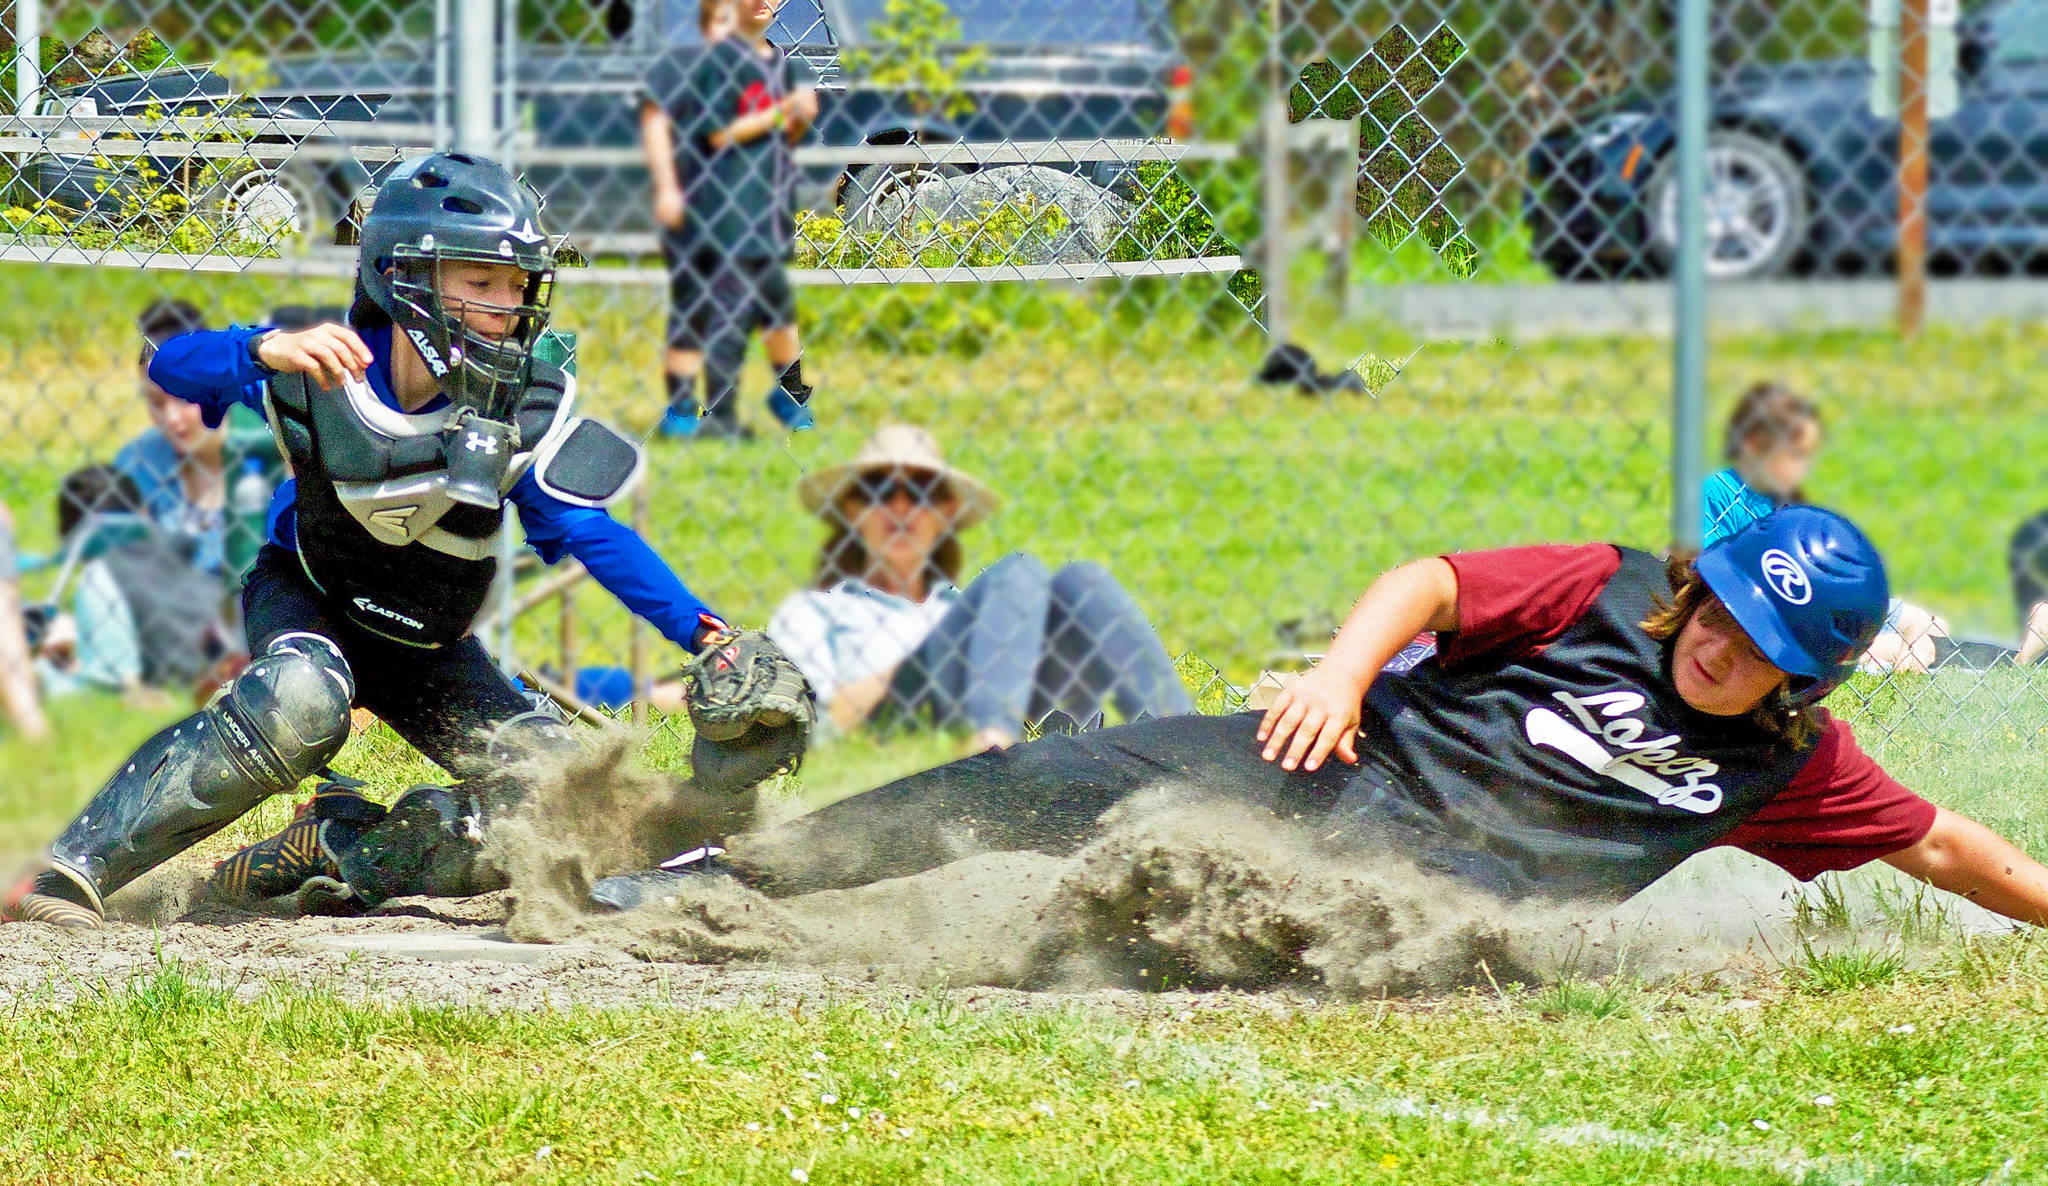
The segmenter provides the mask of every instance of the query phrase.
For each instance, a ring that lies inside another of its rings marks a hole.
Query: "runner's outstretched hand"
[[[1331,753],[1348,764],[1358,763],[1356,739],[1361,719],[1364,684],[1344,671],[1326,664],[1306,673],[1282,690],[1263,716],[1256,738],[1264,744],[1263,759],[1269,761],[1279,758],[1283,769],[1316,771]]]

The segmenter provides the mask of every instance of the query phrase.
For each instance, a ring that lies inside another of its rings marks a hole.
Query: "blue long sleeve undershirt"
[[[575,506],[545,493],[530,471],[513,486],[508,498],[518,509],[528,544],[550,565],[569,555],[582,563],[597,582],[676,645],[694,651],[705,627],[722,622],[637,533],[600,509]],[[232,406],[242,405],[262,413],[266,377],[249,356],[248,341],[268,331],[266,326],[190,332],[162,343],[149,364],[149,378],[169,394],[199,406],[206,426],[217,429]],[[296,478],[280,485],[268,514],[269,541],[289,550],[297,551]],[[390,385],[391,331],[387,328],[363,334],[374,358],[366,376],[371,389],[386,406],[402,411]],[[432,411],[447,405],[439,398],[416,411]]]

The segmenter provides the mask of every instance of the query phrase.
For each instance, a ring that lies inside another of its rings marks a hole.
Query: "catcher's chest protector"
[[[488,596],[506,516],[504,506],[488,509],[455,501],[449,494],[447,454],[473,436],[479,449],[514,449],[500,484],[501,497],[573,432],[574,379],[557,369],[537,365],[515,419],[516,438],[491,439],[452,424],[449,410],[409,415],[385,406],[366,384],[351,380],[339,387],[323,388],[307,375],[277,375],[269,381],[266,409],[274,433],[297,478],[298,543],[301,561],[309,578],[356,626],[403,643],[426,647],[446,645],[466,635]]]
[[[1546,649],[1520,662],[1447,669],[1432,659],[1405,676],[1381,676],[1368,695],[1365,743],[1403,768],[1401,793],[1446,821],[1455,833],[1517,863],[1530,878],[1559,894],[1631,894],[1722,837],[1789,785],[1812,752],[1772,740],[1746,718],[1713,717],[1687,707],[1669,677],[1667,648],[1639,627],[1669,588],[1661,559],[1624,548],[1621,567],[1589,609]]]

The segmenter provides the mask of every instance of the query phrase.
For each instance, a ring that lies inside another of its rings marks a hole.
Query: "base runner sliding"
[[[2048,922],[2048,870],[1983,825],[1931,804],[1887,775],[1818,703],[1847,677],[1885,615],[1889,587],[1879,553],[1851,523],[1829,511],[1801,506],[1779,511],[1683,563],[1609,545],[1519,547],[1418,560],[1387,573],[1362,596],[1322,663],[1284,691],[1265,714],[1158,719],[981,754],[852,797],[778,827],[731,837],[714,867],[777,897],[907,875],[980,852],[1025,849],[1065,856],[1095,837],[1105,812],[1147,787],[1184,787],[1312,821],[1315,832],[1363,861],[1391,852],[1505,898],[1615,899],[1635,893],[1705,848],[1728,844],[1768,859],[1803,879],[1881,859],[1913,876],[2029,924]],[[599,900],[630,906],[681,874],[635,874],[599,884]],[[1438,632],[1438,653],[1405,674],[1381,670],[1421,631]]]

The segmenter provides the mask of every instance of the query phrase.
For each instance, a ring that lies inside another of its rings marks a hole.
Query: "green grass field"
[[[1607,992],[1506,991],[1421,1008],[1394,1003],[1271,1017],[1244,1008],[1123,1016],[1081,1008],[970,1008],[938,996],[877,1006],[853,999],[820,1007],[519,1015],[349,1007],[318,995],[269,995],[244,1004],[173,966],[132,988],[59,1011],[24,1007],[4,1022],[15,1069],[0,1088],[13,1122],[0,1139],[0,1175],[31,1182],[845,1182],[1919,1183],[2039,1180],[2048,1057],[2038,1039],[2048,959],[2036,941],[1962,950],[1917,972],[1843,989],[1764,988],[1752,996],[1621,987]]]
[[[518,1013],[351,1004],[327,994],[277,988],[243,1000],[210,969],[169,962],[134,983],[0,1012],[9,1072],[0,1078],[0,1180],[32,1182],[922,1181],[1421,1182],[1957,1182],[2042,1180],[2048,949],[2033,937],[1966,937],[1877,870],[1838,882],[1884,905],[1849,937],[1779,952],[1752,979],[1614,979],[1487,987],[1441,1001],[1266,1007],[1230,998],[1153,1007],[851,991],[827,1004]],[[1668,347],[1648,340],[1423,345],[1371,325],[1331,325],[1316,335],[1324,357],[1374,355],[1378,397],[1312,401],[1245,382],[1259,349],[1242,314],[1203,319],[1183,304],[1134,313],[1094,294],[993,291],[951,312],[967,341],[922,355],[887,351],[887,324],[928,325],[941,315],[864,291],[804,295],[825,430],[789,444],[654,453],[650,534],[696,586],[739,618],[758,620],[803,576],[818,536],[791,492],[804,470],[845,456],[884,418],[920,420],[1009,498],[1003,513],[969,539],[975,565],[1015,548],[1109,563],[1153,615],[1168,643],[1242,680],[1268,661],[1280,620],[1336,616],[1377,571],[1419,551],[1567,537],[1662,544],[1668,499]],[[1884,335],[1788,335],[1716,341],[1711,363],[1717,413],[1752,379],[1780,376],[1823,401],[1831,433],[1811,494],[1856,516],[1887,551],[1899,591],[1982,633],[2011,632],[2002,550],[2013,525],[2038,508],[2040,335],[1998,325],[1901,344]],[[121,322],[154,292],[159,278],[54,269],[12,276],[37,298],[0,308],[7,365],[0,369],[0,478],[30,550],[50,546],[47,508],[57,475],[143,427]],[[2048,699],[2029,673],[1860,681],[1836,697],[1866,745],[1912,786],[2048,855],[2048,778],[2038,758]],[[57,745],[0,738],[0,853],[25,854],[60,828],[113,762],[168,716],[88,699],[57,705]],[[584,392],[596,412],[642,429],[655,417],[652,293],[603,293],[569,284],[561,321],[584,335]],[[817,754],[798,793],[818,801],[946,757],[947,741],[891,747],[849,741]],[[278,300],[336,297],[312,286],[176,277],[170,287],[245,321]],[[387,794],[434,773],[379,731],[355,742],[338,764]],[[578,660],[621,661],[625,619],[591,591],[579,595]],[[221,850],[277,827],[288,807],[274,802],[211,842]],[[554,616],[522,626],[521,648],[549,658]],[[654,765],[680,762],[676,733],[659,730],[646,745]],[[1827,939],[1828,899],[1814,895],[1811,924]]]
[[[1668,537],[1669,345],[1644,338],[1538,343],[1421,343],[1381,326],[1302,319],[1324,359],[1363,357],[1379,395],[1314,400],[1247,382],[1261,349],[1250,319],[1211,286],[1124,295],[998,286],[963,300],[955,293],[806,290],[807,374],[820,387],[821,432],[735,449],[655,447],[649,482],[649,535],[699,592],[737,619],[759,622],[810,573],[821,532],[793,497],[803,472],[847,458],[875,425],[895,419],[930,425],[960,464],[985,476],[1007,501],[1001,514],[968,537],[970,571],[1013,549],[1109,564],[1153,617],[1172,651],[1193,653],[1241,681],[1269,660],[1278,621],[1335,619],[1376,573],[1419,552],[1594,537],[1659,548]],[[1976,633],[2014,634],[2003,556],[2007,536],[2044,501],[2034,488],[2048,428],[2031,409],[2046,347],[2027,327],[1994,326],[1933,331],[1905,347],[1887,334],[1797,334],[1717,340],[1710,362],[1715,416],[1751,381],[1780,377],[1821,400],[1831,432],[1809,494],[1856,517],[1887,552],[1898,591]],[[13,268],[14,279],[37,297],[0,310],[7,365],[0,377],[0,491],[17,509],[25,549],[49,548],[56,478],[145,428],[123,319],[161,290],[192,297],[224,319],[253,320],[279,301],[338,300],[338,287],[295,281]],[[589,410],[643,432],[657,417],[654,292],[567,284],[558,323],[581,334],[582,395]],[[623,662],[626,618],[598,591],[579,594],[578,661]],[[523,650],[545,659],[552,648],[552,612],[525,628]],[[765,375],[750,372],[745,415],[760,417]]]
[[[1487,985],[1441,1000],[1334,1004],[1235,997],[1041,1000],[851,986],[707,1011],[680,994],[668,1007],[524,1012],[346,1003],[331,991],[248,987],[217,969],[165,961],[126,984],[83,988],[74,1004],[21,999],[0,1015],[10,1072],[0,1079],[0,1180],[44,1183],[213,1182],[1138,1182],[1958,1182],[2039,1180],[2048,1162],[2037,1119],[2047,1101],[2048,948],[2037,936],[1969,937],[1901,891],[1848,934],[1830,929],[1830,897],[1869,897],[1900,879],[1877,870],[1850,875],[1809,899],[1810,947],[1771,952],[1750,974]],[[1981,720],[2039,729],[2048,712],[2013,708],[2027,691],[2010,680],[1925,688],[1956,704],[1947,722],[1881,694],[1871,708],[1898,731],[1889,764],[1907,781],[2047,852],[2048,774],[2022,745],[1963,745]],[[49,835],[106,761],[154,723],[105,703],[71,702],[58,719],[68,743],[50,751],[0,741],[0,834],[7,844]],[[940,756],[930,751],[827,750],[806,795]],[[398,758],[389,736],[367,734],[338,765],[373,777],[386,792],[430,771]],[[230,844],[282,819],[276,803],[226,835]],[[648,759],[675,762],[673,741],[656,738]]]

